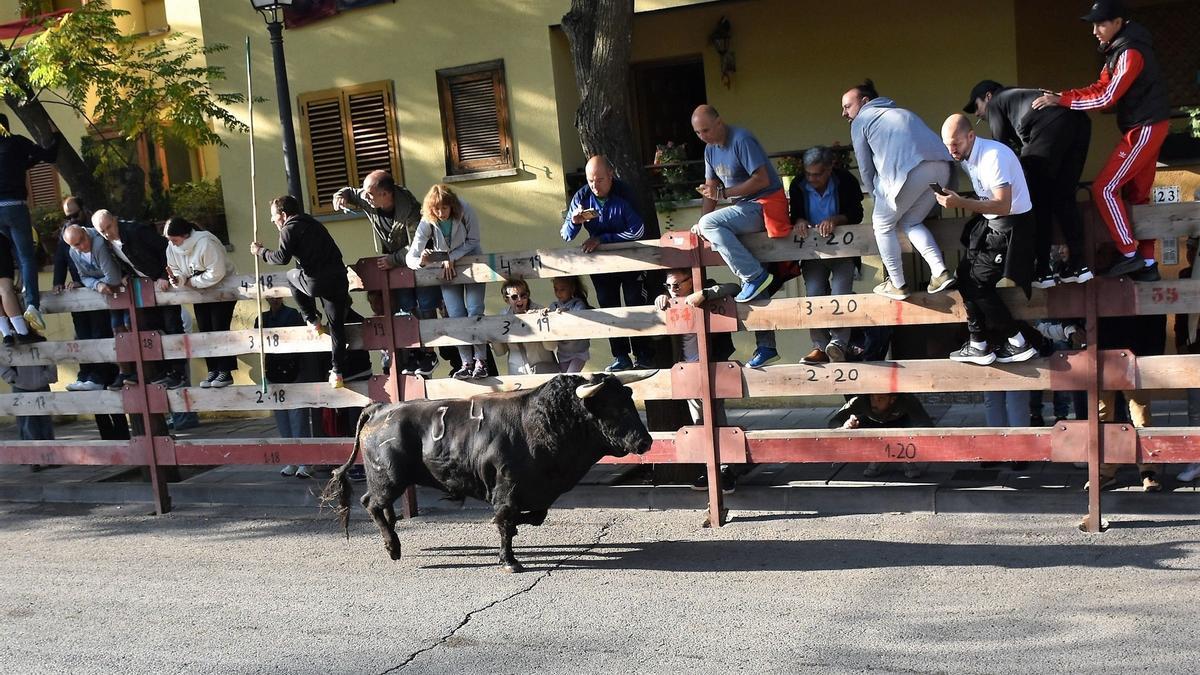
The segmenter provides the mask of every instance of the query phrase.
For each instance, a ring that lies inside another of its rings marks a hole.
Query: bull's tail
[[[331,506],[339,518],[348,540],[348,529],[352,489],[348,475],[348,471],[354,463],[359,454],[361,445],[361,431],[368,417],[371,406],[363,410],[356,426],[355,440],[352,453],[344,464],[333,470],[331,478],[325,486],[320,496],[321,506]]]

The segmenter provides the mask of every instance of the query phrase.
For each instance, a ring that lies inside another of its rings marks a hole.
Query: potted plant
[[[801,174],[803,169],[801,159],[792,155],[787,155],[777,159],[777,171],[781,179],[782,184],[785,191],[789,190],[791,184],[795,177]]]

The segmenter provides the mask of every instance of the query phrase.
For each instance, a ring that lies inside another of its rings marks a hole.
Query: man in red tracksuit
[[[1136,280],[1158,280],[1159,274],[1154,258],[1154,240],[1135,240],[1126,201],[1135,204],[1147,203],[1155,174],[1158,155],[1168,131],[1169,101],[1153,50],[1151,36],[1143,26],[1127,19],[1127,13],[1120,0],[1098,0],[1082,19],[1091,22],[1105,60],[1099,81],[1088,87],[1064,91],[1060,94],[1047,93],[1032,103],[1038,109],[1058,105],[1076,110],[1101,110],[1115,106],[1122,138],[1093,183],[1093,197],[1118,249],[1123,256],[1104,275],[1109,276],[1129,275]]]

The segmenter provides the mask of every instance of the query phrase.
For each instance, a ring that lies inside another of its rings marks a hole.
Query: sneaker
[[[1101,490],[1108,490],[1117,486],[1117,479],[1115,475],[1113,476],[1101,476],[1099,488]],[[1085,492],[1090,489],[1090,481],[1085,482],[1084,489]]]
[[[403,363],[400,369],[400,375],[413,375],[417,373],[418,367],[417,360],[411,350],[408,350],[405,355]]]
[[[328,382],[331,388],[338,389],[344,388],[344,380],[342,375],[335,370],[330,370],[328,378]]]
[[[867,478],[872,478],[880,476],[882,472],[879,463],[871,462],[863,469],[863,476]]]
[[[212,387],[213,381],[217,378],[218,374],[216,371],[209,371],[205,379],[200,382],[198,386],[206,389]]]
[[[720,477],[721,490],[723,494],[730,494],[736,491],[736,487],[737,477],[729,466],[723,466],[720,471],[719,477]]]
[[[1192,463],[1187,466],[1184,471],[1180,472],[1177,476],[1177,479],[1182,482],[1190,482],[1194,480],[1198,477],[1200,477],[1200,463]]]
[[[746,303],[753,300],[766,290],[773,280],[773,276],[764,269],[754,276],[744,282],[741,290],[735,298],[735,302],[740,303]]]
[[[801,363],[812,365],[816,365],[829,363],[830,359],[827,353],[823,350],[819,348],[815,348],[801,359]]]
[[[15,336],[15,340],[18,345],[23,345],[40,343],[46,341],[46,337],[36,332],[32,332],[27,334],[18,334]]]
[[[426,379],[430,378],[439,361],[435,353],[431,351],[423,358],[418,358],[416,362],[416,366],[413,372],[414,374]]]
[[[911,295],[906,286],[897,287],[892,283],[890,279],[886,279],[872,289],[874,293],[896,300],[901,301],[908,299]]]
[[[26,323],[36,331],[42,331],[46,330],[46,324],[42,313],[39,307],[32,305],[28,305],[23,314]]]
[[[630,359],[626,354],[622,356],[617,356],[611,364],[605,368],[605,373],[614,373],[633,369],[633,365]]]
[[[1033,288],[1044,289],[1051,288],[1057,285],[1060,281],[1056,275],[1052,274],[1040,276],[1033,280],[1031,284]]]
[[[94,391],[99,391],[105,389],[105,387],[99,383],[85,380],[69,383],[66,387],[67,391],[77,392],[81,391],[85,392]]]
[[[921,469],[916,464],[910,463],[905,463],[903,471],[906,478],[913,479],[920,477],[922,473]]]
[[[1134,281],[1147,282],[1157,281],[1161,280],[1161,276],[1157,262],[1155,262],[1139,271],[1129,274],[1130,279]]]
[[[2,339],[3,345],[10,348],[15,346],[16,340],[13,335],[5,335]]]
[[[483,361],[476,360],[470,375],[471,379],[484,379],[489,377],[487,366]]]
[[[846,349],[836,341],[831,341],[826,346],[824,351],[830,362],[843,362],[847,360]]]
[[[708,487],[707,471],[703,470],[699,475],[691,484],[691,489],[698,491],[707,491]]]
[[[1081,328],[1077,328],[1068,337],[1071,348],[1075,350],[1080,350],[1086,348],[1087,344],[1086,337],[1086,331]]]
[[[213,388],[223,388],[233,384],[233,379],[229,371],[220,371],[216,373],[216,377],[212,378],[209,385]]]
[[[1143,488],[1144,492],[1152,493],[1162,492],[1162,486],[1155,473],[1151,472],[1146,472],[1141,475]]]
[[[752,357],[746,364],[749,368],[761,368],[772,362],[779,360],[779,356],[778,352],[775,348],[765,347],[758,347],[755,351]]]
[[[1107,270],[1101,273],[1104,277],[1118,277],[1131,274],[1142,271],[1146,266],[1146,262],[1140,255],[1135,253],[1133,256],[1123,257],[1115,263]]]
[[[997,360],[997,355],[992,349],[980,349],[974,348],[968,340],[960,349],[950,354],[949,358],[954,361],[958,362],[971,363],[979,365],[989,365]]]
[[[634,370],[654,370],[655,366],[651,365],[648,358],[635,357],[633,361],[632,368]]]
[[[927,287],[927,292],[931,294],[937,293],[951,288],[955,285],[956,281],[955,277],[951,274],[949,270],[944,270],[942,273],[932,278]]]
[[[1060,283],[1084,283],[1094,278],[1094,274],[1087,265],[1081,265],[1070,269],[1060,276]]]
[[[309,465],[300,465],[295,472],[295,477],[301,479],[308,479],[312,478],[312,474]]]
[[[362,465],[356,464],[350,467],[346,474],[348,478],[351,482],[366,482],[366,476],[365,469]]]
[[[999,363],[1010,363],[1027,361],[1037,354],[1037,350],[1029,342],[1021,347],[1014,346],[1009,340],[1004,340],[1002,345],[994,351],[995,361]]]
[[[295,475],[298,467],[295,465],[291,465],[289,464],[282,468],[279,474],[284,477],[291,477]]]
[[[118,374],[114,381],[105,388],[110,391],[121,391],[124,387],[124,385],[137,386],[138,382],[135,374]]]
[[[150,381],[150,384],[155,385],[160,385],[165,386],[174,380],[174,376],[170,373],[166,373],[153,380]]]
[[[168,390],[177,390],[186,387],[187,385],[186,381],[181,377],[177,375],[171,375],[167,381],[162,385]]]

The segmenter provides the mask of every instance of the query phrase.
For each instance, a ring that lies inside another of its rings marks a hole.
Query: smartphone
[[[949,194],[942,185],[936,182],[928,183],[930,189],[939,195],[945,196]]]
[[[448,252],[431,250],[430,248],[425,251],[428,255],[427,262],[444,262],[449,260]]]
[[[581,211],[579,215],[585,220],[591,220],[599,217],[599,213],[597,209],[589,208]]]

